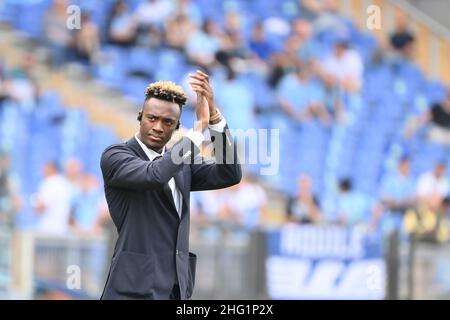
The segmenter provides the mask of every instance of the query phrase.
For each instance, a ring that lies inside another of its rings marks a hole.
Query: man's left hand
[[[209,76],[203,72],[198,69],[195,74],[188,74],[191,79],[189,83],[195,92],[203,94],[207,101],[209,106],[210,116],[214,116],[217,112],[216,107],[214,101],[214,96],[212,88],[209,82]]]

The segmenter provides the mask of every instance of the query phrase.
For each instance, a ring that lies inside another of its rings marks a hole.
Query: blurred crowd
[[[72,231],[79,234],[100,234],[104,220],[109,218],[107,206],[99,180],[93,175],[83,172],[81,163],[76,159],[70,159],[65,163],[64,170],[60,170],[58,163],[50,163],[46,164],[43,170],[43,179],[36,193],[32,195],[33,206],[38,217],[36,231],[48,234],[58,234],[62,235],[68,233],[70,226]]]
[[[102,48],[108,46],[128,49],[138,47],[151,51],[166,48],[179,51],[190,65],[200,67],[212,75],[212,79],[218,79],[217,99],[230,121],[237,128],[253,128],[255,124],[255,114],[260,109],[280,106],[288,118],[296,122],[302,122],[317,118],[328,126],[335,119],[343,119],[345,108],[343,102],[345,94],[359,91],[363,83],[364,64],[360,53],[351,46],[350,32],[353,25],[339,13],[337,1],[298,1],[296,10],[301,13],[289,20],[277,16],[251,21],[237,11],[230,9],[220,21],[206,15],[197,2],[188,0],[169,1],[146,0],[131,8],[128,1],[120,0],[113,4],[104,26],[96,25],[86,10],[82,10],[81,29],[69,30],[66,26],[68,0],[57,0],[43,18],[45,42],[51,50],[50,63],[57,65],[69,61],[76,61],[92,66],[103,61]],[[274,94],[275,101],[261,101],[248,91],[248,87],[239,75],[254,73],[267,84],[266,90]],[[145,65],[134,72],[149,80],[152,76]],[[405,41],[394,36],[393,41],[402,53]],[[331,50],[323,44],[328,34],[333,34]]]
[[[102,48],[109,47],[129,50],[138,47],[152,52],[164,47],[181,53],[189,66],[202,68],[212,76],[217,101],[231,127],[246,129],[264,125],[275,126],[275,122],[259,122],[258,114],[276,114],[288,128],[287,134],[294,135],[307,123],[316,122],[325,129],[349,123],[348,100],[360,95],[367,81],[364,76],[366,69],[382,61],[395,70],[404,61],[413,59],[415,38],[405,15],[396,16],[394,31],[388,35],[389,47],[374,49],[368,55],[354,40],[355,25],[340,13],[337,0],[304,0],[293,2],[291,18],[272,16],[252,20],[236,10],[227,10],[220,21],[208,16],[197,1],[142,0],[135,6],[124,0],[113,1],[105,25],[97,25],[88,10],[81,10],[81,29],[69,30],[66,25],[68,0],[54,0],[43,20],[43,43],[50,51],[48,62],[53,68],[63,68],[67,62],[82,63],[95,77],[95,66],[103,63]],[[297,189],[282,197],[285,215],[281,220],[287,223],[340,224],[348,226],[362,224],[373,230],[404,229],[410,231],[433,232],[446,226],[445,220],[449,218],[449,175],[447,171],[448,159],[443,159],[416,178],[410,172],[411,161],[406,154],[399,161],[396,169],[381,176],[379,193],[369,195],[356,189],[351,178],[339,179],[336,194],[327,207],[322,205],[313,177],[305,173],[291,179],[297,180]],[[98,233],[108,216],[100,178],[83,171],[81,160],[69,159],[62,165],[48,162],[42,170],[42,182],[30,199],[36,216],[36,230],[56,234],[65,234],[69,229],[79,233]],[[254,174],[249,173],[240,184],[230,189],[192,194],[192,216],[198,225],[218,223],[251,229],[271,223],[268,189],[262,186]],[[2,101],[13,100],[25,108],[37,104],[40,91],[33,75],[33,59],[31,55],[18,70],[0,70],[0,109]],[[405,136],[414,137],[419,129],[427,126],[429,140],[444,145],[450,142],[450,89],[445,99],[435,103],[423,113],[412,119],[406,128]],[[21,195],[8,168],[8,154],[2,154],[0,165],[0,212],[20,211]],[[148,81],[156,80],[144,65],[133,73]],[[450,235],[448,231],[440,233],[442,240]],[[243,81],[250,74],[255,82]]]
[[[77,159],[73,158],[67,160],[62,169],[57,162],[46,163],[42,171],[42,178],[38,190],[29,197],[35,217],[35,223],[32,230],[47,235],[66,235],[70,232],[81,235],[96,235],[100,234],[105,223],[109,218],[109,213],[101,184],[97,177],[83,171],[82,163]],[[14,221],[25,200],[18,187],[17,180],[9,169],[9,156],[3,152],[0,156],[0,219],[2,226],[14,227]]]
[[[35,60],[31,54],[21,61],[20,65],[12,69],[7,70],[3,61],[4,57],[0,57],[0,103],[8,101],[14,102],[21,108],[27,112],[29,112],[38,104],[40,93],[39,85],[36,79],[35,72]]]
[[[339,182],[339,192],[334,201],[333,210],[325,215],[317,197],[312,190],[312,180],[305,174],[298,179],[298,186],[297,195],[289,200],[287,207],[288,222],[297,223],[309,223],[320,224],[333,222],[342,225],[352,226],[359,225],[366,225],[371,231],[380,228],[384,231],[400,230],[409,233],[415,233],[428,239],[436,241],[446,241],[450,239],[449,229],[450,207],[450,181],[448,177],[446,162],[439,162],[430,170],[422,174],[416,179],[412,176],[410,168],[410,160],[406,156],[401,158],[395,171],[383,176],[379,193],[370,197],[354,189],[350,180],[344,179]]]

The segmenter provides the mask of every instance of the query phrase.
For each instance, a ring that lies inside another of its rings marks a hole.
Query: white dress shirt
[[[174,202],[178,215],[181,216],[182,208],[182,195],[178,187],[176,185],[173,177],[169,180],[168,184],[171,190]],[[166,147],[164,145],[161,155],[153,150],[146,147],[144,143],[138,138],[138,133],[136,133],[135,138],[151,162],[158,156],[163,156],[166,151]],[[192,140],[198,148],[205,139],[203,134],[197,131],[191,129],[186,133],[186,137]],[[223,117],[220,122],[214,125],[209,125],[208,127],[213,130],[219,132],[224,132],[226,122]]]

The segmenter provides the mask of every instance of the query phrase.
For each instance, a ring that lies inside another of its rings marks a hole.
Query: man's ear
[[[138,114],[137,119],[139,121],[143,120],[142,119],[142,112],[141,110]]]

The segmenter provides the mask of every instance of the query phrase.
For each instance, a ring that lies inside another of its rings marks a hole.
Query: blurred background
[[[231,129],[278,129],[279,141],[279,169],[275,175],[260,175],[263,164],[244,164],[244,177],[241,184],[225,190],[191,193],[191,250],[199,256],[193,299],[450,299],[450,172],[450,43],[449,2],[445,0],[127,0],[0,0],[0,299],[99,299],[106,278],[117,234],[104,199],[99,157],[107,145],[129,139],[138,129],[137,114],[141,107],[146,86],[157,79],[179,82],[192,97],[187,85],[187,73],[200,68],[210,74],[217,102]],[[173,139],[178,139],[194,122],[193,106],[189,102],[182,112],[182,128]]]

